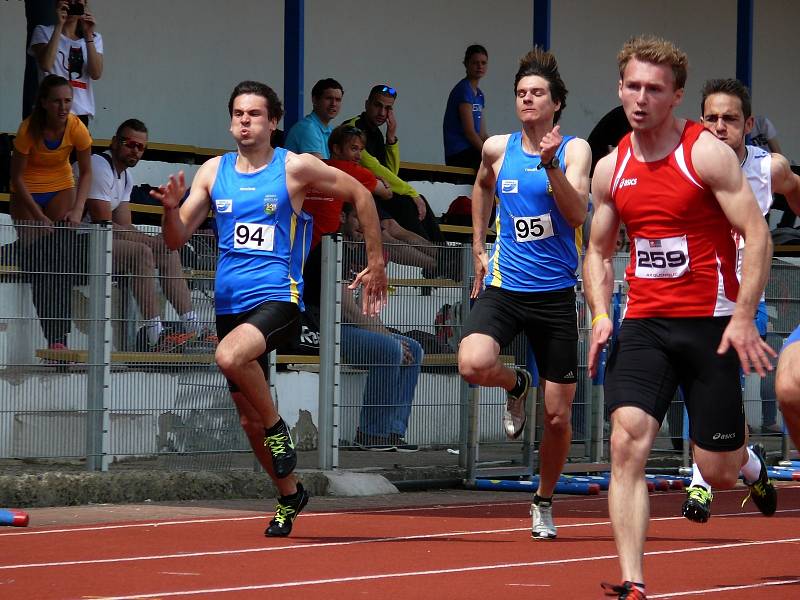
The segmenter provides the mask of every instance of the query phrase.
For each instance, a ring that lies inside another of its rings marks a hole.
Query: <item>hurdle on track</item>
[[[29,523],[29,516],[26,512],[19,510],[12,510],[0,509],[0,526],[26,527]]]

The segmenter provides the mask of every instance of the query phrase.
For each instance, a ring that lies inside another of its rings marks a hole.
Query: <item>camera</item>
[[[70,2],[67,6],[67,15],[72,16],[80,16],[84,15],[85,9],[83,4],[79,2]]]

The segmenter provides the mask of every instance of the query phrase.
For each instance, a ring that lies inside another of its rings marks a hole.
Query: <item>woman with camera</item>
[[[102,36],[95,31],[96,23],[92,14],[87,11],[87,0],[55,0],[55,25],[37,25],[32,34],[28,53],[36,59],[39,72],[40,81],[45,75],[54,74],[66,78],[73,89],[73,99],[72,110],[88,127],[89,119],[94,117],[95,109],[92,81],[100,79],[103,71],[103,45]]]

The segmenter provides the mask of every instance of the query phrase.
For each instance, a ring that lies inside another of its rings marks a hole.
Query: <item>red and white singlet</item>
[[[629,289],[626,318],[727,316],[733,314],[738,288],[736,273],[736,245],[731,233],[731,226],[711,191],[701,180],[694,169],[691,160],[692,147],[704,129],[699,123],[687,121],[677,147],[665,158],[650,162],[639,162],[632,153],[630,133],[620,141],[610,193],[631,241],[631,260],[626,270]]]

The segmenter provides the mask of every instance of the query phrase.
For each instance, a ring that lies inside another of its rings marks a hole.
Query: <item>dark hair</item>
[[[46,111],[42,105],[42,101],[49,97],[52,90],[59,87],[67,87],[72,91],[70,84],[66,79],[60,76],[51,74],[44,77],[40,83],[36,93],[33,110],[29,118],[28,132],[34,140],[42,138],[46,122]]]
[[[330,89],[339,89],[344,95],[344,91],[342,85],[334,79],[330,78],[325,78],[316,82],[311,91],[312,98],[318,98],[322,96],[325,90]]]
[[[468,46],[465,52],[463,63],[465,67],[470,58],[475,54],[484,54],[488,57],[488,53],[485,48],[485,47],[479,44],[473,44]]]
[[[707,81],[702,88],[701,115],[704,115],[705,102],[708,96],[719,93],[725,94],[736,97],[740,99],[743,115],[745,120],[751,116],[752,112],[751,96],[747,87],[740,80],[728,78],[730,79],[712,79]]]
[[[237,84],[230,96],[228,105],[230,117],[232,116],[234,100],[241,95],[252,94],[264,97],[267,103],[268,118],[279,121],[283,115],[283,109],[281,101],[273,89],[265,84],[256,81],[246,80]]]
[[[352,125],[344,124],[337,127],[332,131],[328,141],[328,148],[332,153],[334,145],[341,147],[347,144],[352,137],[357,137],[361,139],[362,143],[366,144],[366,135],[362,130]]]
[[[374,96],[379,95],[385,95],[393,98],[397,98],[397,90],[387,84],[379,84],[372,87],[369,93],[367,100],[372,100]]]
[[[556,59],[554,55],[540,47],[535,47],[520,59],[519,68],[516,74],[514,84],[514,93],[517,94],[517,85],[522,78],[528,76],[540,76],[548,82],[550,94],[553,102],[560,102],[560,106],[554,115],[554,123],[558,122],[563,111],[566,107],[566,99],[568,91],[560,75]]]
[[[129,118],[120,124],[116,130],[115,137],[120,138],[123,130],[128,129],[141,133],[147,134],[148,130],[145,124],[141,120],[134,118]]]

